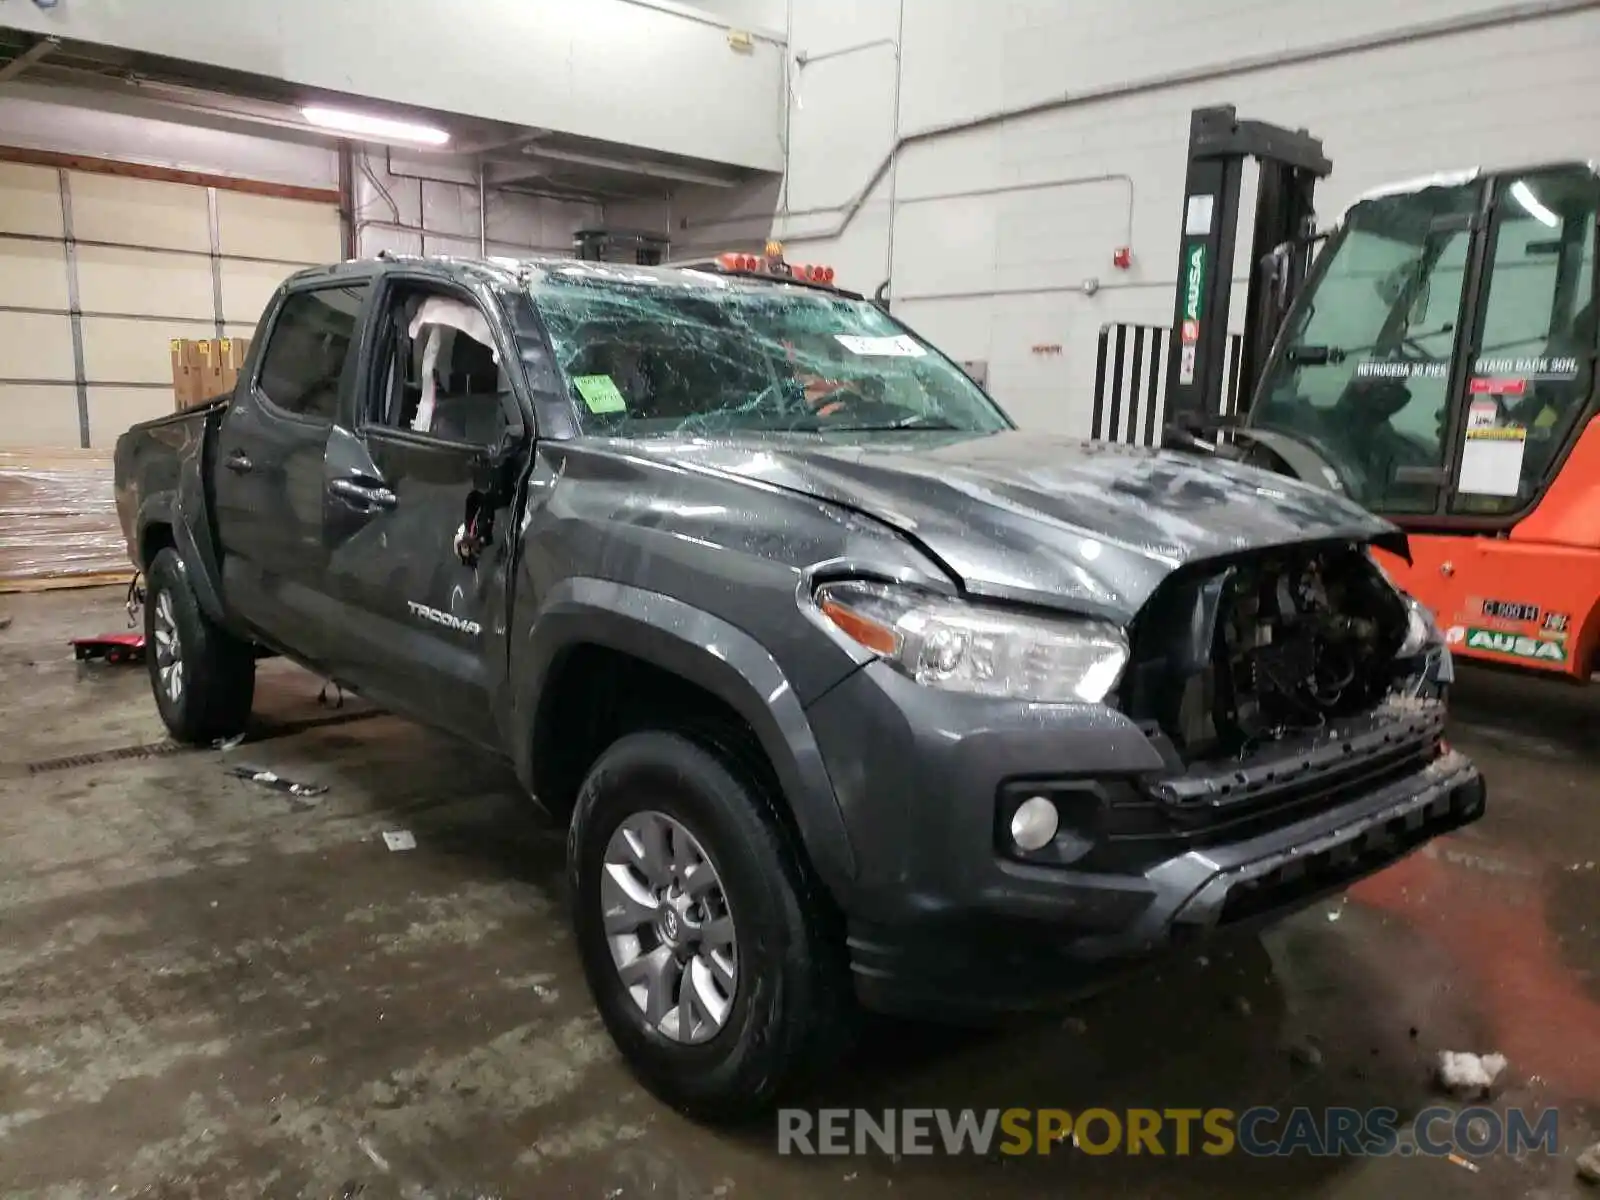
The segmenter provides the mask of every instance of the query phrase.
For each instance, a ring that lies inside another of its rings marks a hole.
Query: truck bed
[[[114,484],[117,512],[132,561],[142,570],[148,565],[142,559],[141,536],[152,522],[161,519],[169,523],[179,517],[194,530],[208,530],[208,470],[207,455],[231,398],[224,396],[196,407],[135,424],[117,439],[114,457]]]

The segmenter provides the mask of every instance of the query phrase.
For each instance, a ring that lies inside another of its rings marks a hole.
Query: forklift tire
[[[148,568],[145,612],[146,659],[153,692],[163,721],[176,741],[202,746],[243,733],[252,708],[255,678],[255,659],[252,646],[214,623],[202,611],[177,551],[169,547],[159,552]]]

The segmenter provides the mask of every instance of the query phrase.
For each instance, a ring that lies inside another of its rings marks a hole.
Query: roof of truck
[[[489,283],[514,288],[522,285],[536,274],[542,277],[667,287],[716,288],[735,292],[767,289],[776,286],[792,286],[825,291],[850,299],[861,299],[858,294],[824,283],[801,278],[751,272],[731,272],[718,269],[711,260],[651,266],[581,260],[555,255],[532,255],[525,257],[430,255],[401,255],[385,252],[378,255],[305,269],[288,278],[290,283],[307,279],[366,278],[397,268],[424,268],[447,274],[472,275]]]

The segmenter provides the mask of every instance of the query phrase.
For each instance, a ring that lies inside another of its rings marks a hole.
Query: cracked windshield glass
[[[801,286],[744,283],[706,274],[586,266],[558,270],[529,285],[587,432],[604,436],[714,436],[756,433],[854,434],[900,431],[993,432],[1010,426],[993,404],[960,369],[869,302]]]

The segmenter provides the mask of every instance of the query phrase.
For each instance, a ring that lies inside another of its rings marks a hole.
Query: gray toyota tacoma
[[[145,577],[149,673],[162,718],[176,738],[202,744],[245,728],[258,658],[279,653],[385,707],[509,757],[526,789],[566,829],[575,937],[597,1009],[633,1071],[662,1099],[708,1119],[755,1110],[831,1059],[856,1007],[959,1021],[1048,1006],[1221,930],[1257,927],[1337,890],[1484,812],[1481,775],[1443,736],[1450,657],[1428,613],[1390,584],[1368,549],[1407,550],[1395,528],[1326,491],[1237,465],[1021,431],[950,359],[872,302],[831,286],[829,272],[739,254],[687,267],[383,258],[305,271],[287,280],[267,306],[233,396],[130,429],[116,445],[116,497],[132,556]]]

